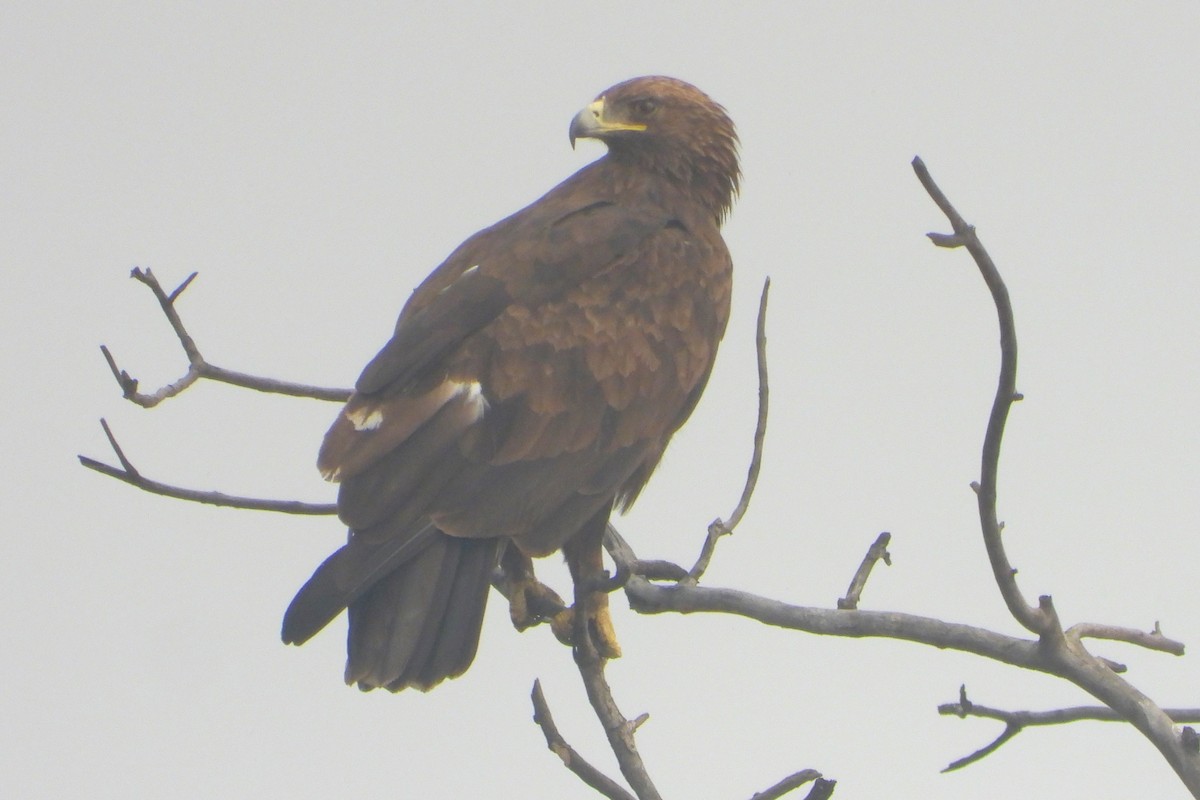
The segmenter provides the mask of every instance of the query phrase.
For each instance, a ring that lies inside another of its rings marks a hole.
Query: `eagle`
[[[575,605],[552,620],[555,632],[568,641],[581,622],[601,658],[620,655],[604,592],[592,588],[603,573],[602,540],[611,514],[631,506],[702,394],[730,313],[732,261],[720,231],[739,189],[738,138],[725,109],[696,87],[677,79],[651,75],[619,83],[599,95],[570,122],[570,142],[589,137],[607,144],[607,152],[525,208],[468,238],[411,294],[388,341],[362,372],[321,446],[317,465],[325,478],[339,483],[338,515],[349,529],[348,542],[321,564],[291,602],[281,626],[284,643],[302,645],[346,609],[349,619],[346,682],[362,689],[425,690],[464,672],[475,658],[492,575],[504,575],[513,621],[520,629],[541,621],[535,608],[549,590],[535,579],[531,559],[562,550],[577,590]]]

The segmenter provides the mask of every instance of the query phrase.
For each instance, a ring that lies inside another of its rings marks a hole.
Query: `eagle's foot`
[[[587,619],[588,631],[593,645],[601,657],[607,659],[619,658],[622,653],[609,610],[607,594],[594,594],[592,600],[595,605],[597,598],[602,598],[602,604],[597,604],[590,608]]]
[[[566,605],[558,593],[537,579],[531,559],[510,543],[503,551],[500,564],[504,591],[509,600],[511,621],[519,632],[539,624],[552,620],[566,609]]]
[[[569,612],[562,598],[552,589],[529,574],[512,582],[509,587],[510,619],[519,632],[549,620],[553,629],[559,616]]]
[[[583,616],[583,620],[586,624],[586,635],[597,655],[605,659],[619,658],[622,653],[609,610],[607,593],[594,593],[589,599],[587,612]],[[576,614],[577,605],[563,610],[552,618],[550,622],[552,630],[559,641],[570,646],[578,645],[580,639]]]

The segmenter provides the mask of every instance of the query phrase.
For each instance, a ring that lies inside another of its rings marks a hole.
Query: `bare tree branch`
[[[851,581],[846,596],[838,600],[837,605],[838,609],[856,609],[867,580],[875,564],[881,560],[887,565],[891,566],[890,552],[886,549],[892,535],[888,532],[882,532],[871,546]]]
[[[216,491],[204,491],[175,486],[150,479],[141,474],[125,455],[106,421],[101,418],[101,425],[116,456],[123,467],[118,468],[82,455],[77,456],[82,466],[122,481],[150,493],[193,502],[240,509],[270,511],[300,515],[330,515],[338,513],[336,504],[319,504],[288,500],[279,500],[229,495]]]
[[[588,608],[592,600],[592,587],[576,584],[575,589],[573,646],[573,655],[589,701],[603,729],[623,775],[639,800],[661,800],[661,796],[650,776],[638,751],[634,736],[637,729],[648,717],[644,714],[630,721],[619,709],[605,675],[606,659],[599,654],[591,639]]]
[[[983,443],[980,482],[975,484],[982,532],[993,574],[1005,602],[1015,620],[1037,635],[1047,670],[1076,684],[1109,706],[1146,736],[1159,750],[1195,798],[1200,798],[1200,758],[1185,742],[1168,715],[1149,698],[1119,676],[1107,663],[1088,652],[1081,642],[1079,630],[1070,635],[1064,632],[1050,596],[1042,595],[1036,608],[1029,605],[1016,585],[1015,574],[1002,542],[1003,525],[998,521],[996,509],[998,464],[1004,428],[1011,405],[1022,397],[1016,391],[1017,348],[1014,317],[1008,291],[998,271],[973,229],[956,211],[933,180],[919,156],[911,162],[916,175],[933,200],[951,222],[954,234],[928,234],[935,245],[942,247],[967,247],[990,291],[997,310],[1000,331],[1001,361],[998,385]],[[1082,628],[1092,636],[1101,626],[1089,625]],[[1135,637],[1116,637],[1128,642]]]
[[[961,758],[955,760],[942,769],[941,773],[947,773],[958,770],[981,760],[997,750],[1020,732],[1020,728],[1011,724],[1005,726],[1000,735],[987,745]]]
[[[546,700],[539,680],[535,680],[531,697],[534,708],[534,722],[542,729],[548,748],[560,758],[565,766],[585,783],[604,796],[613,800],[635,800],[633,795],[588,762],[572,747],[568,744],[557,729]]]
[[[144,408],[152,408],[168,398],[178,395],[203,378],[264,392],[321,400],[344,402],[352,392],[347,389],[319,387],[240,373],[214,365],[206,361],[182,321],[174,303],[199,274],[193,271],[176,289],[167,294],[150,269],[133,268],[130,276],[149,288],[177,336],[190,365],[181,378],[150,393],[139,392],[139,381],[120,368],[108,347],[101,344],[101,351],[125,398]],[[122,468],[81,455],[77,457],[83,466],[151,493],[189,501],[226,507],[307,515],[330,515],[336,513],[336,505],[229,495],[216,491],[203,491],[176,486],[147,478],[138,471],[124,454],[104,419],[101,424]]]
[[[756,346],[758,381],[758,411],[752,456],[741,498],[728,520],[716,519],[709,525],[706,539],[699,558],[683,581],[692,584],[697,583],[708,567],[714,553],[717,540],[722,536],[732,533],[746,513],[760,472],[769,408],[769,391],[768,368],[766,353],[766,316],[770,285],[770,279],[766,278],[760,297],[756,329]]]
[[[937,246],[951,248],[966,247],[974,259],[992,295],[998,314],[1001,339],[1001,364],[997,390],[984,439],[980,481],[977,490],[977,499],[985,544],[994,575],[1003,597],[1014,618],[1030,631],[1039,634],[1046,631],[1051,622],[1024,599],[1015,581],[1016,570],[1012,566],[1005,551],[1001,535],[1002,527],[996,512],[998,464],[1005,423],[1012,404],[1018,397],[1016,390],[1017,346],[1012,305],[1006,288],[997,269],[976,234],[974,226],[968,224],[954,208],[933,180],[922,160],[917,156],[911,163],[918,178],[930,196],[950,221],[955,234],[926,234]]]
[[[836,782],[822,779],[821,773],[812,769],[805,769],[788,776],[769,788],[753,795],[749,800],[775,800],[810,782],[817,781],[825,793],[815,796],[826,797],[832,795],[832,787]],[[814,798],[814,793],[810,792],[807,798]],[[814,786],[813,792],[819,787]]]
[[[837,785],[837,781],[818,777],[808,795],[806,795],[805,800],[828,800],[832,795]]]
[[[1038,640],[1018,638],[974,626],[906,613],[798,606],[735,589],[683,585],[659,585],[635,573],[626,584],[625,591],[632,609],[643,614],[704,612],[733,614],[774,626],[816,634],[856,638],[894,638],[943,649],[959,650],[1027,669],[1056,674],[1059,667],[1056,657],[1049,657]],[[606,542],[614,556],[635,563],[636,557],[628,544],[614,529],[610,529]],[[1150,649],[1174,652],[1157,646]]]
[[[119,368],[110,350],[102,344],[101,350],[126,399],[145,408],[150,408],[181,393],[202,378],[263,392],[328,401],[343,402],[350,397],[350,389],[319,387],[246,374],[216,366],[206,361],[179,316],[174,303],[196,277],[198,273],[191,273],[172,293],[165,292],[151,271],[134,268],[130,275],[151,290],[176,334],[188,359],[189,367],[181,378],[150,393],[140,392],[138,380]]]
[[[1051,671],[1043,662],[1037,641],[1022,639],[959,623],[947,622],[934,618],[898,612],[851,610],[798,606],[735,589],[695,586],[654,584],[639,576],[633,576],[624,588],[632,609],[643,614],[704,612],[733,614],[774,626],[816,634],[856,638],[890,638],[904,640],[939,648],[968,652],[1012,665],[1043,672]]]
[[[1126,722],[1124,718],[1111,708],[1098,706],[1084,706],[1063,708],[1044,711],[1009,711],[980,705],[968,700],[965,687],[960,687],[960,696],[958,702],[938,705],[939,714],[961,718],[974,717],[995,719],[1005,723],[1004,731],[989,745],[951,763],[941,771],[947,772],[959,769],[977,761],[990,754],[1027,727],[1065,724],[1081,721]],[[1163,710],[1175,723],[1200,722],[1200,708],[1172,708]]]
[[[1125,642],[1149,649],[1161,651],[1180,656],[1185,655],[1185,645],[1181,642],[1169,639],[1163,635],[1158,624],[1149,632],[1115,626],[1090,623],[1077,623],[1065,631],[1066,635],[1077,639],[1092,638]]]
[[[1125,722],[1124,718],[1107,706],[1080,706],[1040,711],[1012,711],[993,708],[971,702],[964,708],[961,702],[938,705],[939,714],[966,717],[970,716],[994,719],[1024,727],[1063,724],[1082,721],[1113,722]],[[1200,708],[1167,708],[1163,711],[1176,723],[1200,723]]]

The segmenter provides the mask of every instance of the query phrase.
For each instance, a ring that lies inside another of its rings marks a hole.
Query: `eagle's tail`
[[[285,615],[281,637],[286,643],[303,644],[345,609],[349,612],[348,660],[345,679],[365,690],[382,687],[396,692],[413,685],[425,691],[446,678],[459,675],[471,664],[476,651],[492,572],[497,562],[501,539],[469,539],[447,536],[428,523],[409,536],[352,535],[350,542],[324,562],[294,598]]]
[[[492,572],[497,562],[500,539],[458,539],[438,532],[418,555],[375,583],[370,590],[349,605],[348,657],[345,680],[364,690],[385,687],[394,692],[412,686],[425,691],[446,679],[460,675],[469,667],[476,653]]]

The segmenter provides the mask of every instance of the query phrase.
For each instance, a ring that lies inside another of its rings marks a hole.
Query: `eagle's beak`
[[[590,138],[603,139],[607,134],[624,131],[645,131],[647,125],[606,120],[604,115],[605,99],[601,97],[590,104],[576,115],[572,121],[569,130],[569,135],[572,148],[574,149],[576,140],[582,138]]]

